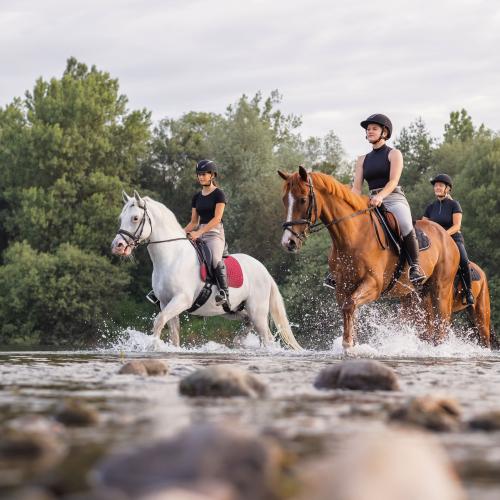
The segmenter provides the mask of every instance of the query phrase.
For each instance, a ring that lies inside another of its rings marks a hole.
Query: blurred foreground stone
[[[306,467],[303,476],[303,489],[299,500],[466,500],[466,495],[444,451],[430,436],[416,431],[385,430],[374,433],[362,433],[341,443],[337,455],[332,458],[326,457]]]
[[[201,424],[189,428],[174,438],[156,443],[138,450],[105,459],[97,468],[93,478],[97,485],[122,491],[133,498],[163,499],[178,498],[216,498],[222,500],[245,499],[252,500],[257,499],[261,500],[281,498],[280,491],[287,460],[287,456],[274,441],[249,433],[231,425],[219,426],[208,424]],[[183,496],[172,496],[174,490],[184,491]]]
[[[181,394],[188,396],[229,397],[239,396],[252,397],[264,396],[267,392],[265,384],[259,380],[256,376],[241,369],[230,365],[219,365],[198,370],[192,373],[181,380],[179,388]]]
[[[390,416],[391,420],[413,425],[435,431],[453,431],[458,430],[461,426],[461,408],[457,401],[451,397],[427,395],[413,398],[402,406],[394,411]]]
[[[76,427],[81,426],[91,426],[97,424],[100,420],[99,413],[92,407],[82,401],[74,399],[70,399],[61,404],[57,410],[56,409],[55,417],[58,421],[67,426],[72,426]]]
[[[157,359],[144,359],[142,360],[133,360],[126,363],[122,366],[118,372],[120,374],[129,374],[145,376],[155,376],[164,375],[168,373],[168,367],[167,363],[161,360]]]
[[[500,410],[494,410],[475,416],[467,423],[471,429],[489,431],[496,431],[500,430]]]
[[[349,360],[324,368],[317,376],[314,382],[315,387],[321,389],[344,389],[368,391],[374,391],[379,390],[392,391],[399,390],[399,385],[397,377],[394,371],[389,367],[377,361],[371,360]]]

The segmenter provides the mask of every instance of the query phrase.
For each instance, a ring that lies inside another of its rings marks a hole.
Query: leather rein
[[[306,217],[302,219],[293,220],[282,223],[282,228],[289,231],[301,241],[304,242],[309,235],[320,231],[330,226],[338,224],[343,221],[367,213],[369,214],[379,243],[384,250],[388,248],[389,244],[387,241],[385,246],[381,238],[375,221],[372,212],[378,207],[368,207],[354,212],[345,216],[334,219],[330,222],[326,223],[318,219],[317,206],[316,198],[311,177],[309,175],[307,181],[309,189],[309,203]],[[295,225],[306,225],[305,229],[300,233],[296,232],[291,227]],[[312,216],[314,212],[315,221],[313,224]]]

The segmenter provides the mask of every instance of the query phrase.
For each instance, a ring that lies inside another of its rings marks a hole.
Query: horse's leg
[[[168,320],[167,324],[169,329],[170,335],[169,334],[171,344],[176,347],[180,347],[180,319],[178,315]]]
[[[481,288],[475,299],[475,305],[468,309],[470,310],[469,315],[470,315],[474,325],[479,334],[479,339],[482,345],[488,348],[491,348],[490,327],[490,300],[488,287],[485,282],[484,276],[481,281]]]
[[[453,296],[453,283],[449,283],[449,280],[441,280],[439,278],[435,280],[435,286],[431,293],[434,316],[434,325],[435,329],[434,340],[435,343],[441,343],[445,338],[451,319],[451,315]]]
[[[237,333],[233,341],[233,346],[236,347],[241,347],[243,346],[243,342],[247,336],[252,330],[253,329],[253,325],[251,321],[247,318],[246,318],[243,323],[243,327],[241,331]]]
[[[356,308],[362,305],[373,301],[377,299],[379,295],[379,290],[375,281],[373,278],[368,278],[363,281],[349,297],[347,297],[342,305],[343,318],[344,322],[343,343],[342,342],[344,349],[353,347],[355,339],[355,331],[354,324]]]
[[[156,317],[154,321],[153,330],[153,334],[156,339],[159,340],[161,336],[161,333],[166,323],[177,316],[190,307],[190,301],[189,297],[182,295],[177,295],[168,302],[162,310]]]

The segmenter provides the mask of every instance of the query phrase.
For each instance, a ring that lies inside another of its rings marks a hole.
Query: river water
[[[88,472],[99,459],[113,451],[129,448],[175,434],[188,425],[200,421],[219,421],[230,418],[258,431],[271,429],[279,433],[303,462],[333,451],[337,440],[346,434],[387,425],[380,411],[381,404],[406,400],[412,395],[445,394],[454,398],[462,405],[464,421],[484,411],[500,409],[500,355],[453,336],[442,345],[435,347],[422,342],[409,332],[390,332],[382,329],[366,344],[358,346],[353,354],[358,357],[378,359],[393,368],[400,379],[401,391],[390,393],[356,393],[352,391],[337,391],[337,397],[332,398],[331,393],[315,389],[312,384],[317,373],[325,366],[342,361],[341,339],[337,338],[328,350],[293,353],[277,347],[266,350],[260,349],[256,338],[249,336],[245,348],[235,349],[212,342],[190,349],[175,349],[164,344],[161,351],[151,352],[151,337],[136,331],[125,331],[119,342],[104,349],[89,351],[60,351],[0,352],[0,430],[20,416],[31,415],[53,416],[56,406],[69,397],[84,401],[99,411],[101,419],[97,426],[68,429],[64,439],[70,450],[66,460],[42,474],[5,465],[0,466],[0,493],[14,490],[21,484],[43,485],[60,494],[82,491],[88,487]],[[500,432],[463,431],[434,434],[450,456],[471,498],[481,500],[500,499]],[[179,379],[197,368],[222,363],[236,365],[254,373],[271,389],[267,398],[255,400],[241,398],[231,399],[198,400],[181,397],[178,392]],[[154,378],[116,374],[125,360],[146,357],[166,360],[170,368],[169,375]]]

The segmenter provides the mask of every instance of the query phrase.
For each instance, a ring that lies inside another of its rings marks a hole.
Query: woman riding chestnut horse
[[[356,309],[362,305],[379,299],[383,293],[386,297],[403,299],[408,315],[415,310],[416,304],[420,304],[425,328],[425,338],[438,342],[444,338],[451,318],[453,295],[453,283],[459,263],[459,253],[453,241],[442,227],[430,221],[417,221],[418,227],[425,231],[431,243],[430,248],[418,256],[409,207],[401,190],[396,190],[403,166],[402,154],[384,147],[385,141],[392,133],[392,124],[388,121],[382,121],[381,115],[373,115],[360,124],[367,130],[367,139],[380,150],[373,151],[358,161],[354,186],[352,190],[332,177],[319,172],[309,173],[301,166],[298,173],[290,174],[278,172],[285,181],[283,200],[287,214],[282,241],[282,245],[287,251],[294,252],[298,251],[310,232],[320,229],[321,224],[328,229],[333,243],[329,260],[330,270],[337,283],[336,292],[337,303],[342,310],[344,322],[343,348],[353,347],[355,340],[354,318]],[[372,210],[382,202],[393,210],[399,222],[404,239],[404,245],[409,262],[409,273],[397,276],[400,258],[392,248],[385,244],[383,229]],[[360,195],[362,181],[366,177],[371,184],[372,198]],[[414,288],[425,279],[423,286]]]

